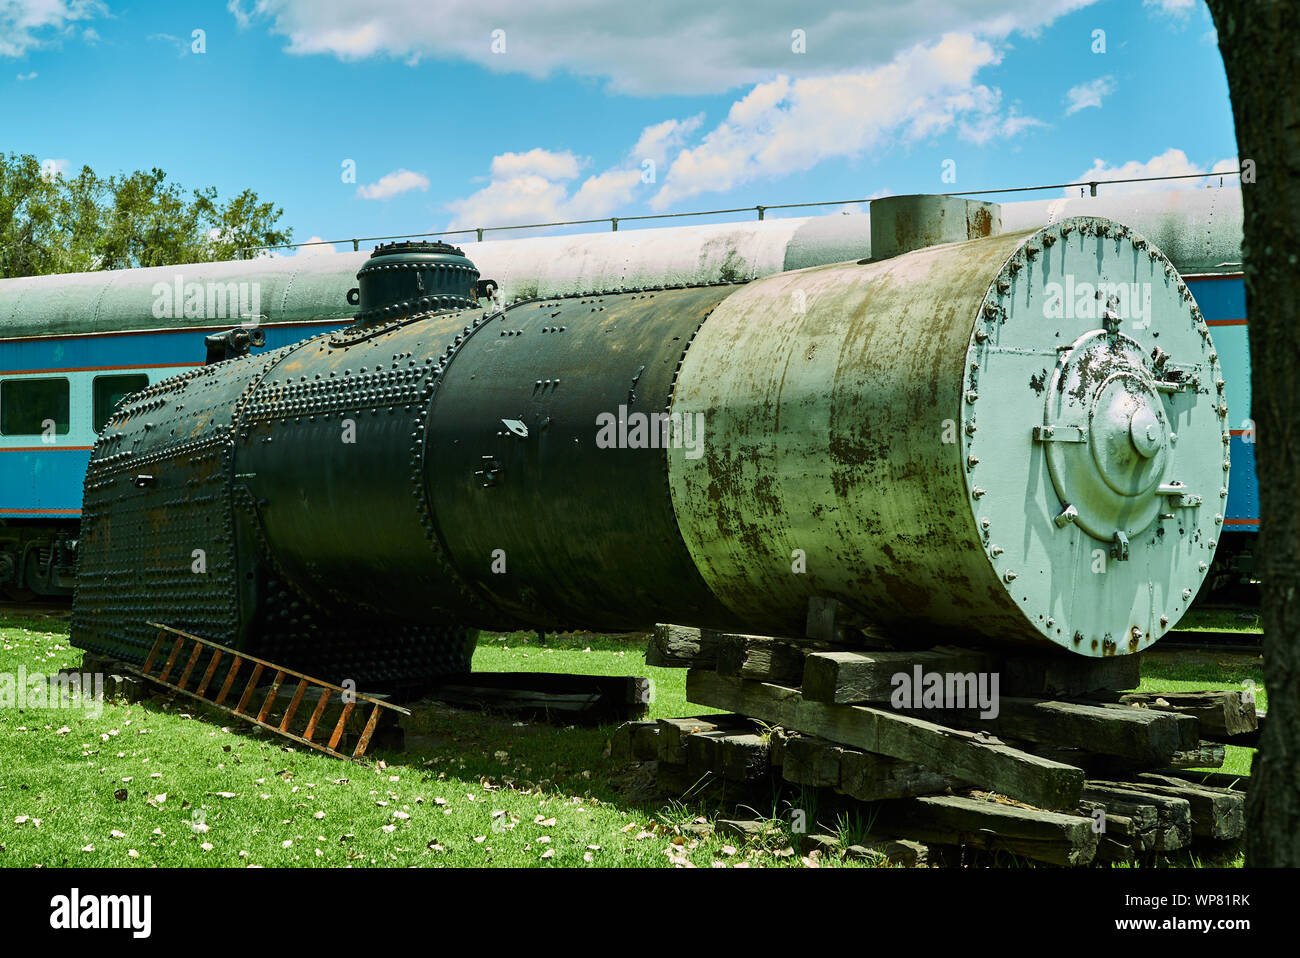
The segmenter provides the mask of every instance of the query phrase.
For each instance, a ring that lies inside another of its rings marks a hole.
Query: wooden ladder
[[[360,760],[366,752],[379,721],[381,708],[410,716],[409,710],[374,697],[356,692],[163,624],[149,622],[160,631],[140,672],[143,677],[289,739],[338,758]],[[359,701],[371,706],[371,711],[352,754],[337,750],[348,722]],[[308,689],[320,689],[319,700],[301,734],[290,731],[290,727]],[[286,679],[297,679],[297,685],[280,721],[277,725],[266,721]],[[331,700],[341,703],[342,711],[326,744],[316,740],[319,724]],[[256,714],[250,709],[260,680],[269,670],[275,677]],[[246,662],[252,665],[236,705],[232,708],[227,702]],[[215,694],[210,693],[211,684],[223,659],[229,663],[224,679]],[[179,663],[180,676],[172,679]],[[191,686],[191,681],[197,673],[197,685]],[[172,641],[169,650],[165,644],[170,637]]]

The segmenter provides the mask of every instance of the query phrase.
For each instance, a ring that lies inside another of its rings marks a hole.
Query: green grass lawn
[[[669,851],[699,867],[801,865],[800,855],[782,854],[791,838],[783,831],[754,846],[686,830],[712,813],[704,806],[665,801],[648,791],[644,768],[639,778],[607,756],[610,728],[563,728],[458,710],[440,710],[409,733],[407,751],[395,755],[372,749],[370,766],[339,761],[257,731],[182,696],[171,703],[106,704],[97,718],[84,709],[0,708],[0,866],[224,866],[345,865],[670,866]],[[543,648],[534,637],[484,635],[475,659],[476,669],[649,675],[656,680],[652,717],[710,712],[685,703],[682,671],[645,668],[643,647],[615,638],[588,636],[553,639]],[[0,618],[0,672],[46,672],[80,664],[81,652],[68,645],[66,619]]]
[[[784,806],[776,798],[752,812],[775,820],[779,830],[758,844],[698,833],[720,810],[705,800],[678,802],[656,796],[646,768],[627,768],[608,757],[610,728],[566,728],[452,709],[424,709],[408,725],[407,750],[397,755],[372,749],[370,765],[346,763],[285,742],[182,697],[133,704],[105,703],[101,715],[88,708],[0,708],[0,866],[227,866],[342,865],[671,866],[676,858],[698,866],[804,866],[783,823]],[[483,634],[474,661],[476,670],[649,675],[655,682],[650,718],[710,713],[685,701],[684,670],[646,668],[643,643],[596,635],[550,637],[543,645],[532,634]],[[45,672],[80,665],[81,652],[69,646],[66,617],[0,617],[0,673]],[[1259,664],[1181,653],[1153,657],[1142,687],[1153,691],[1236,686],[1247,677],[1262,686]],[[1248,772],[1249,750],[1230,749],[1228,772]],[[852,823],[821,822],[819,830],[842,831]]]

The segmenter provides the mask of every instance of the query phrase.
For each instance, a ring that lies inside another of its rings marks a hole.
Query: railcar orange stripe
[[[1229,320],[1207,320],[1206,323],[1209,326],[1243,326],[1248,325],[1248,319],[1231,319]]]
[[[89,451],[93,450],[94,446],[63,446],[51,444],[52,445],[36,446],[6,447],[0,446],[0,452],[11,451],[36,452],[71,451]]]

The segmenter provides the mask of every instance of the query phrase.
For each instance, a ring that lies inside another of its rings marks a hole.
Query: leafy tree
[[[276,228],[283,210],[247,189],[223,203],[213,187],[188,194],[159,168],[103,178],[86,166],[73,176],[44,172],[34,156],[0,154],[0,277],[193,263],[238,257],[243,247],[289,243],[293,231]]]

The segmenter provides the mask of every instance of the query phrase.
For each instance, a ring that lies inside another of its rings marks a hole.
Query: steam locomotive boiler
[[[785,272],[744,284],[606,291],[483,309],[477,299],[478,272],[459,250],[438,243],[380,246],[359,273],[359,312],[352,326],[273,351],[217,362],[151,386],[118,408],[95,447],[87,474],[72,635],[79,647],[142,662],[161,621],[306,672],[370,687],[416,686],[441,673],[467,670],[478,628],[630,631],[666,621],[754,633],[803,636],[810,600],[834,599],[905,644],[960,638],[1101,656],[1137,652],[1161,637],[1189,606],[1215,553],[1227,489],[1227,411],[1215,348],[1192,296],[1167,259],[1143,238],[1110,221],[1080,216],[1042,229],[1002,234],[996,205],[904,196],[872,205],[872,259]]]

